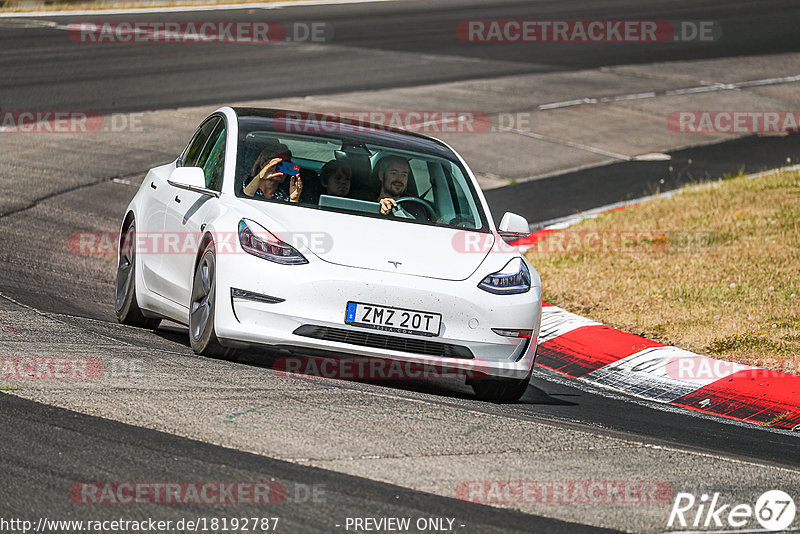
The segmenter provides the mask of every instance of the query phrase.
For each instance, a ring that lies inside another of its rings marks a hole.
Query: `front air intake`
[[[295,335],[317,339],[366,347],[448,358],[473,359],[473,355],[469,348],[457,345],[436,342],[422,339],[397,337],[378,333],[311,325],[302,325],[293,332]]]

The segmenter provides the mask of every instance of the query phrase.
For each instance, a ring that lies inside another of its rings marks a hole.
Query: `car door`
[[[144,196],[141,205],[141,209],[137,217],[136,224],[137,240],[144,245],[138,248],[137,256],[138,264],[142,269],[144,284],[152,291],[157,292],[156,289],[159,285],[160,269],[163,260],[157,245],[160,239],[166,210],[167,179],[175,166],[174,162],[150,170],[145,178]]]
[[[175,302],[188,307],[196,255],[206,222],[218,207],[216,196],[194,192],[168,185],[169,195],[164,222],[164,251],[161,269],[164,285],[164,296]],[[216,191],[221,191],[222,185],[227,130],[224,119],[215,116],[207,127],[208,134],[200,150],[187,155],[184,166],[195,166],[203,169],[207,188]]]
[[[220,120],[216,115],[204,121],[196,131],[180,156],[173,164],[159,168],[160,172],[148,174],[148,179],[152,179],[150,185],[152,197],[158,200],[148,207],[146,216],[148,221],[149,235],[148,244],[152,243],[152,251],[148,256],[149,265],[144,268],[148,271],[148,289],[166,298],[171,293],[168,288],[170,283],[164,269],[165,258],[172,253],[165,245],[168,236],[164,233],[167,211],[176,196],[175,189],[167,183],[171,173],[178,166],[195,166],[209,137]]]

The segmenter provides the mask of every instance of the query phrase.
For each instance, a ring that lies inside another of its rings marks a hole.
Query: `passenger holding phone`
[[[294,202],[298,202],[302,191],[303,185],[299,173],[299,167],[291,163],[292,153],[285,144],[264,148],[254,164],[251,180],[243,187],[244,194],[251,197]],[[285,191],[279,188],[288,175],[290,179],[288,196]]]

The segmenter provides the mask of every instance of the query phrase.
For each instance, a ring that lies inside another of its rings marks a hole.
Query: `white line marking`
[[[36,17],[106,15],[153,13],[186,12],[197,11],[216,11],[250,9],[280,9],[286,7],[332,5],[397,1],[395,0],[309,0],[307,1],[295,1],[264,3],[246,3],[188,6],[180,6],[114,9],[80,10],[69,11],[23,12],[0,13],[0,18],[16,18],[23,17],[32,18]]]
[[[549,137],[533,132],[521,130],[514,128],[504,128],[502,132],[509,132],[552,143],[559,144],[605,156],[624,161],[630,161],[632,158],[626,155],[613,152],[583,144]]]
[[[656,95],[655,91],[650,91],[650,92],[622,95],[615,96],[610,98],[606,97],[600,99],[601,102],[608,101],[619,101],[641,99],[655,97]]]
[[[599,100],[592,98],[583,98],[581,99],[577,99],[553,103],[548,104],[544,104],[537,106],[537,109],[542,110],[553,109],[578,105],[585,104],[590,104],[597,103]]]
[[[541,110],[555,109],[586,104],[592,104],[631,100],[637,100],[651,98],[661,95],[669,96],[741,89],[742,88],[800,82],[800,75],[793,75],[784,77],[778,77],[729,83],[717,83],[709,85],[700,86],[669,90],[658,92],[653,91],[649,92],[617,95],[608,97],[594,98],[589,97],[539,105],[536,109]]]
[[[667,154],[658,152],[647,153],[638,155],[631,158],[635,161],[667,161],[671,160],[671,156]]]

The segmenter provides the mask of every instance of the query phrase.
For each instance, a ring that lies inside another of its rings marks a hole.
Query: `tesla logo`
[[[402,264],[401,262],[393,261],[388,261],[388,263],[392,264],[397,268]]]

